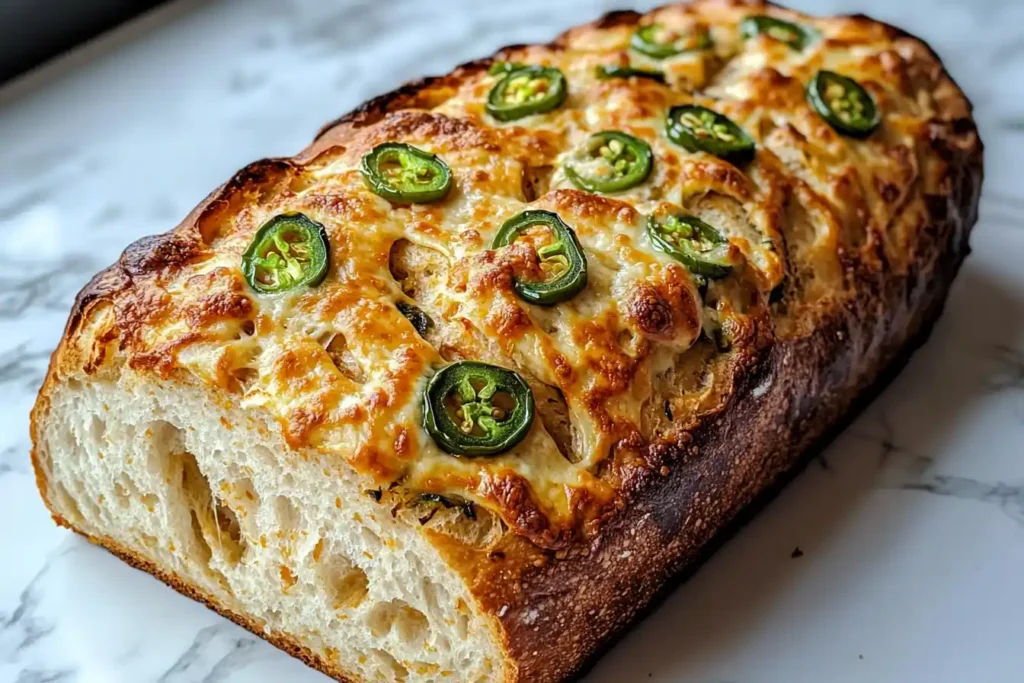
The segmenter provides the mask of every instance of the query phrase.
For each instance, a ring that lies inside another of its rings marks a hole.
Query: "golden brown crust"
[[[716,291],[716,312],[734,347],[701,366],[715,378],[705,393],[680,390],[685,361],[677,361],[672,381],[650,370],[655,355],[667,344],[697,355],[691,331],[701,323],[693,289],[680,283],[683,271],[623,242],[616,258],[645,264],[646,275],[626,288],[618,310],[576,327],[572,343],[584,351],[578,363],[542,336],[535,351],[553,369],[545,380],[584,412],[597,436],[592,450],[608,454],[579,469],[584,485],[565,487],[565,500],[554,504],[538,491],[541,483],[503,466],[442,476],[432,469],[419,482],[470,493],[499,513],[514,532],[485,549],[471,548],[444,534],[425,531],[503,631],[509,681],[557,681],[576,674],[680,572],[694,563],[739,514],[792,471],[929,327],[967,250],[982,180],[982,150],[968,102],[927,45],[895,28],[859,16],[816,21],[831,31],[825,47],[839,51],[856,44],[885,45],[858,64],[875,96],[890,111],[889,138],[865,150],[862,161],[850,163],[845,141],[805,107],[801,79],[765,66],[741,80],[748,96],[722,104],[730,117],[756,125],[763,151],[749,174],[710,156],[659,157],[657,186],[683,188],[678,202],[691,210],[729,215],[755,203],[751,216],[769,248],[742,234],[730,235],[744,258],[734,282]],[[104,346],[116,337],[134,369],[171,376],[181,346],[217,342],[247,322],[260,334],[273,322],[256,311],[230,274],[205,272],[201,290],[210,294],[185,306],[165,292],[180,270],[221,250],[240,251],[227,216],[238,216],[247,235],[257,223],[250,206],[296,199],[306,165],[350,162],[384,139],[433,140],[441,153],[467,162],[500,152],[519,166],[465,175],[466,219],[487,220],[472,198],[479,194],[531,201],[570,217],[582,239],[613,226],[624,232],[641,217],[630,203],[567,189],[535,193],[527,171],[550,168],[564,144],[561,131],[484,127],[470,100],[486,90],[487,58],[376,98],[324,128],[311,146],[293,160],[269,160],[249,166],[204,202],[174,232],[138,242],[80,293],[33,416],[33,433],[62,367],[75,370],[112,359],[77,351],[79,328],[96,307],[115,302],[117,324],[90,333]],[[540,326],[513,298],[510,285],[517,255],[483,252],[479,231],[451,232],[435,207],[397,209],[421,245],[449,244],[468,256],[452,269],[451,284],[472,297],[493,296],[480,328],[454,333],[437,347],[442,356],[507,354]],[[397,408],[436,356],[405,329],[398,347],[406,369],[365,405],[344,416],[330,411],[351,378],[335,378],[282,424],[289,443],[306,446],[329,423],[391,425],[393,449],[368,444],[347,461],[383,481],[402,473],[424,444],[403,426]],[[645,15],[615,11],[588,25],[571,29],[546,46],[505,47],[496,58],[548,63],[571,49],[582,54],[609,36],[627,36]],[[624,97],[622,120],[611,114],[605,124],[623,128],[677,100],[655,85],[602,83],[593,98]],[[704,0],[655,12],[698,13],[709,22],[732,23],[745,13],[768,11],[799,20],[801,16],[759,1]],[[353,222],[390,220],[373,202],[339,192],[299,202]],[[353,307],[360,294],[343,288],[301,307],[399,324],[383,310]],[[288,348],[275,367],[294,384],[318,362],[316,348]],[[679,66],[677,77],[728,87],[728,65]],[[141,338],[180,312],[196,331],[173,339]],[[621,397],[648,384],[654,388],[641,416],[619,410]],[[783,112],[788,122],[777,126],[757,117],[761,106]],[[232,387],[232,357],[219,362],[218,385]],[[188,595],[191,589],[149,565],[141,567]],[[627,354],[620,345],[622,328],[640,338]],[[501,173],[523,173],[513,191],[503,184]],[[330,674],[330,668],[309,651],[298,656]],[[97,540],[138,567],[146,561]],[[490,334],[503,342],[499,352],[478,340]],[[929,93],[925,110],[915,109],[915,93]],[[355,337],[378,338],[380,331],[363,326]],[[769,305],[767,294],[780,286],[783,300]],[[371,256],[387,271],[387,252]],[[596,380],[583,390],[581,372]],[[285,649],[302,647],[284,637]]]

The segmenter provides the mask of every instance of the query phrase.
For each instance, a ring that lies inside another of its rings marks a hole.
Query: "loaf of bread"
[[[865,17],[812,18],[759,1],[699,0],[650,12],[615,12],[542,45],[518,46],[376,98],[331,124],[296,158],[256,161],[214,192],[174,230],[135,242],[79,294],[32,414],[37,484],[55,520],[341,681],[558,681],[577,675],[742,513],[775,489],[899,364],[935,320],[967,247],[982,181],[982,148],[967,100],[923,42]]]

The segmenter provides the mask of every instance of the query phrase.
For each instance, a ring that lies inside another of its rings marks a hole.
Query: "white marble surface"
[[[508,43],[547,39],[563,27],[596,16],[617,0],[460,0],[456,2],[227,0],[212,3],[180,2],[0,91],[0,528],[0,682],[165,683],[313,683],[327,680],[214,614],[54,526],[37,497],[28,460],[27,414],[74,294],[92,273],[112,261],[130,240],[170,228],[213,187],[250,159],[293,152],[305,144],[321,123],[408,79],[442,71]],[[1019,0],[794,0],[792,4],[813,12],[864,11],[929,39],[974,101],[987,149],[987,181],[973,249],[932,338],[889,389],[797,481],[585,677],[594,683],[635,680],[753,683],[1024,681],[1024,223],[1020,167],[1024,154],[1024,5]]]

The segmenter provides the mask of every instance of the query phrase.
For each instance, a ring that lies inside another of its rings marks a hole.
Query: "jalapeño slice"
[[[416,331],[421,337],[425,337],[427,333],[434,325],[433,319],[418,307],[403,301],[398,301],[395,305],[398,310],[413,326]]]
[[[628,66],[606,65],[601,65],[596,68],[596,76],[600,79],[627,78],[635,77],[653,80],[660,83],[666,83],[666,78],[663,72],[659,71]]]
[[[857,138],[867,137],[877,129],[881,120],[881,114],[872,96],[856,81],[850,78],[830,71],[822,70],[815,75],[808,86],[807,95],[810,104],[821,117],[840,133]]]
[[[401,203],[427,203],[443,199],[451,189],[452,179],[450,168],[442,159],[433,154],[404,143],[387,142],[376,146],[362,158],[360,170],[367,186],[375,193],[391,201]]]
[[[323,225],[312,220],[302,213],[284,213],[271,218],[257,232],[242,257],[243,274],[250,287],[261,294],[274,294],[306,286],[316,286],[326,277],[329,267],[329,254],[327,233]]]
[[[423,424],[429,435],[442,450],[456,456],[493,456],[510,450],[526,436],[533,421],[534,409],[534,397],[528,385],[517,373],[497,366],[475,361],[459,361],[441,369],[431,378],[425,389],[423,403]]]
[[[566,163],[565,172],[570,181],[579,188],[591,192],[612,193],[627,190],[645,181],[651,172],[653,157],[650,146],[646,142],[631,135],[618,131],[604,131],[592,134],[581,147]]]
[[[732,270],[732,262],[730,258],[730,243],[718,230],[692,215],[674,214],[663,217],[649,216],[647,224],[647,232],[652,242],[657,249],[671,256],[682,263],[694,274],[713,279],[725,277]]]
[[[683,33],[668,28],[661,24],[656,23],[640,27],[632,36],[630,45],[636,51],[654,59],[663,59],[687,52],[697,51],[708,48],[712,45],[712,40],[706,28],[701,26],[697,26]]]
[[[513,284],[516,295],[529,303],[548,306],[569,300],[585,288],[587,283],[587,261],[583,249],[574,232],[554,213],[543,210],[527,210],[506,221],[498,231],[490,248],[497,249],[508,246],[518,239],[528,239],[534,244],[545,279],[538,281],[529,281],[516,277]]]
[[[486,100],[486,110],[493,118],[503,122],[513,121],[529,115],[548,112],[560,106],[564,101],[567,95],[566,79],[561,71],[552,67],[530,66],[511,69],[491,90]]]
[[[524,64],[516,62],[499,61],[492,62],[487,72],[491,75],[503,75],[528,66]]]
[[[748,39],[761,35],[766,35],[780,42],[784,43],[796,51],[801,51],[818,37],[817,31],[787,21],[764,15],[747,16],[740,22],[739,27],[740,33],[743,38]]]
[[[691,152],[704,151],[736,164],[745,163],[754,157],[755,141],[742,129],[725,116],[705,107],[694,105],[683,105],[670,108],[666,123],[666,133],[671,141]]]

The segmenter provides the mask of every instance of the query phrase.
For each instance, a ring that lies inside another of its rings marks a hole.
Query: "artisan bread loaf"
[[[980,191],[983,153],[968,103],[929,48],[907,34],[862,17],[812,18],[757,1],[701,0],[648,13],[617,12],[537,46],[519,46],[374,99],[330,125],[296,158],[256,161],[215,191],[172,232],[139,240],[79,294],[32,414],[33,458],[41,494],[56,520],[341,681],[558,681],[577,674],[744,511],[763,499],[896,368],[934,321],[966,250]]]

